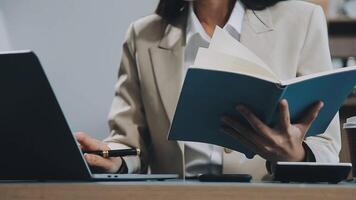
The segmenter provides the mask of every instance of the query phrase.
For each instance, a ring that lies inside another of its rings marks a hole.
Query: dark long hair
[[[189,7],[189,2],[182,0],[160,0],[158,5],[155,11],[155,13],[159,15],[164,19],[168,21],[172,21],[176,19],[180,14],[182,10],[187,10],[188,5]],[[266,8],[274,5],[279,2],[285,0],[240,0],[246,7],[246,8],[254,10],[262,10]]]

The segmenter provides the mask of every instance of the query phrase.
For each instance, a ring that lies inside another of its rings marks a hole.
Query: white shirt
[[[186,176],[192,176],[207,173],[221,173],[223,158],[223,148],[221,147],[209,144],[192,142],[185,142],[184,144],[185,172]],[[184,64],[183,77],[184,77],[188,69],[194,62],[197,52],[200,47],[208,48],[211,38],[205,31],[194,12],[193,6],[192,2],[189,7],[188,18],[186,32],[186,45],[184,55]],[[229,19],[223,29],[229,32],[235,39],[239,40],[242,27],[243,18],[245,13],[245,9],[241,2],[237,1],[233,9]]]

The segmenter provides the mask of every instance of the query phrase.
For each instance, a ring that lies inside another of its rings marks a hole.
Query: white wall
[[[7,30],[5,26],[3,14],[0,8],[0,51],[5,51],[11,49],[8,36]]]
[[[73,131],[85,131],[101,139],[108,135],[107,117],[114,93],[114,87],[117,76],[119,61],[121,57],[121,45],[130,22],[153,12],[159,0],[0,0],[0,50],[31,49],[37,53],[57,95],[59,101]],[[6,44],[6,48],[1,48]]]

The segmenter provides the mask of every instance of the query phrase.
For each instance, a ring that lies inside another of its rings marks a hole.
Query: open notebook
[[[187,72],[169,134],[167,139],[202,142],[219,145],[242,152],[250,159],[255,154],[247,149],[231,136],[220,132],[221,118],[224,114],[233,115],[240,118],[242,122],[247,123],[234,109],[239,104],[247,105],[265,123],[272,126],[278,121],[279,116],[278,103],[283,99],[288,99],[292,123],[296,122],[314,102],[321,100],[325,105],[309,130],[306,136],[312,136],[323,133],[356,83],[356,66],[318,73],[295,78],[288,80],[280,80],[266,64],[252,52],[223,30],[217,27],[212,38],[209,48],[200,48],[194,64]]]

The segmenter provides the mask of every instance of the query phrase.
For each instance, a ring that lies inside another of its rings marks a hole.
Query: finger
[[[74,135],[77,141],[80,143],[83,141],[87,139],[87,137],[89,137],[86,133],[82,132],[76,132]]]
[[[250,110],[243,106],[237,106],[237,108],[236,108],[249,123],[254,130],[263,135],[265,135],[269,137],[269,138],[273,138],[273,136],[270,132],[270,128],[266,125],[257,117],[253,114]]]
[[[289,108],[287,100],[283,99],[284,100],[281,100],[279,105],[280,111],[280,125],[283,131],[284,129],[285,133],[289,128],[291,124],[290,123],[290,115]]]
[[[116,165],[115,162],[109,159],[104,158],[100,156],[92,154],[84,154],[84,156],[86,160],[90,166],[99,168],[105,171],[106,172],[110,173],[114,173],[118,171],[118,170],[121,165],[121,162],[119,166]]]
[[[305,133],[308,129],[309,129],[313,122],[317,117],[320,111],[324,105],[325,104],[321,101],[320,101],[316,103],[309,109],[309,110],[305,116],[300,123],[303,127]]]
[[[240,123],[239,120],[232,117],[226,116],[225,115],[222,119],[222,122],[226,125],[238,132],[243,133],[248,133],[253,132],[255,131],[250,129],[252,128],[249,128]]]
[[[108,150],[108,148],[103,145],[101,141],[94,139],[87,135],[86,133],[82,132],[77,132],[75,135],[75,136],[77,140],[80,144],[80,147],[84,150]]]
[[[256,133],[256,131],[252,129],[247,127],[238,121],[238,120],[231,117],[228,117],[226,116],[222,118],[222,122],[229,127],[233,129],[238,133],[242,135],[249,140],[253,141],[255,144],[260,145],[260,146],[269,143],[270,145],[270,142],[268,138],[264,135],[262,134]]]
[[[244,146],[248,149],[257,154],[262,155],[263,155],[262,152],[257,145],[247,139],[238,132],[232,128],[227,126],[222,126],[221,128],[221,132],[225,133],[235,138]]]

